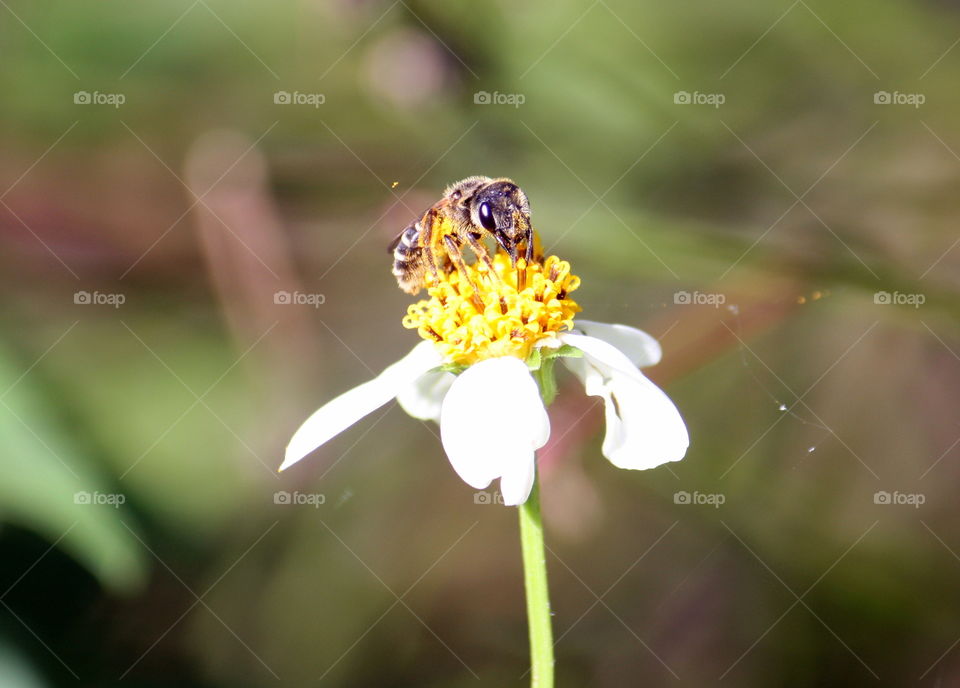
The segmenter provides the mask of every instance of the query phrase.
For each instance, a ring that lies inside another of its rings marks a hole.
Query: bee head
[[[529,203],[525,194],[514,182],[506,179],[497,179],[480,186],[469,201],[472,224],[483,228],[489,232],[515,263],[518,256],[518,246],[525,242],[528,247],[528,254],[532,249],[532,230]]]

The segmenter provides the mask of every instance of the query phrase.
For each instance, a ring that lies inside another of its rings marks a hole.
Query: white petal
[[[386,403],[424,373],[440,364],[441,358],[431,342],[423,341],[403,358],[388,367],[377,377],[336,397],[312,414],[293,435],[286,449],[284,460],[279,470],[284,470],[362,418]]]
[[[682,459],[689,445],[689,436],[685,425],[676,407],[667,395],[635,368],[624,355],[605,342],[584,336],[564,334],[565,342],[584,351],[585,359],[564,359],[565,364],[584,382],[586,394],[603,397],[605,403],[606,433],[602,449],[604,456],[620,468],[646,469]]]
[[[454,374],[444,371],[430,371],[416,379],[412,384],[401,390],[397,396],[397,400],[400,406],[411,416],[418,419],[439,422],[442,403],[444,398],[455,378]]]
[[[656,365],[662,359],[662,350],[658,341],[651,335],[641,330],[620,324],[610,324],[578,319],[574,323],[575,329],[586,335],[604,340],[624,353],[631,362],[638,367],[646,367]]]
[[[496,478],[504,476],[501,487],[505,503],[518,504],[526,500],[531,487],[536,450],[545,444],[549,436],[549,419],[540,397],[538,388],[524,362],[514,357],[501,357],[482,361],[470,367],[458,376],[444,399],[441,414],[441,436],[445,450],[454,469],[465,482],[477,489],[484,489]]]
[[[602,371],[609,369],[616,370],[627,376],[644,377],[636,365],[621,351],[613,345],[601,339],[572,332],[566,332],[558,334],[563,343],[580,349],[589,363],[597,367]],[[565,358],[563,362],[573,362],[579,359]],[[573,370],[576,366],[569,366]]]
[[[534,342],[534,348],[537,349],[545,348],[550,349],[556,349],[562,347],[562,342],[556,335],[551,333]]]
[[[535,459],[526,452],[520,450],[515,457],[505,454],[501,463],[503,471],[500,483],[500,491],[503,498],[503,503],[508,506],[517,506],[526,502],[532,489],[535,478]]]
[[[689,437],[685,424],[676,407],[666,394],[646,378],[640,380],[622,375],[615,371],[605,385],[605,410],[607,430],[602,449],[604,455],[617,467],[633,469],[648,469],[683,458],[689,445]]]

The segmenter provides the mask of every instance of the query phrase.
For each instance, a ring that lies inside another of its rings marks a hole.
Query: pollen
[[[464,273],[457,270],[426,275],[425,284],[429,298],[410,305],[403,321],[403,327],[417,330],[421,337],[434,342],[446,363],[469,365],[489,357],[514,356],[525,360],[537,342],[558,332],[572,328],[574,315],[582,309],[568,296],[580,285],[580,279],[571,273],[570,264],[552,255],[541,262],[528,263],[521,257],[514,266],[505,253],[500,252],[492,257],[493,273],[484,261],[464,265]]]

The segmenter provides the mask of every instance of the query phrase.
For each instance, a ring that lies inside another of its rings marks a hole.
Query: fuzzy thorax
[[[412,304],[403,320],[404,327],[417,330],[423,339],[434,342],[447,364],[470,365],[481,360],[502,356],[513,356],[526,360],[536,343],[558,332],[571,329],[574,317],[581,309],[569,296],[580,284],[580,278],[571,274],[570,264],[554,256],[529,264],[521,257],[513,267],[508,256],[499,251],[493,258],[494,276],[482,260],[465,266],[466,278],[457,270],[442,272],[436,277],[428,272],[424,283],[430,298]]]

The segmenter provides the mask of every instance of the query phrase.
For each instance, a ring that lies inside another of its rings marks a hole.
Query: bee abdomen
[[[418,238],[420,231],[418,225],[411,225],[401,233],[393,252],[394,261],[392,271],[397,280],[400,287],[405,291],[414,294],[420,289],[422,278],[422,250],[418,245]]]

